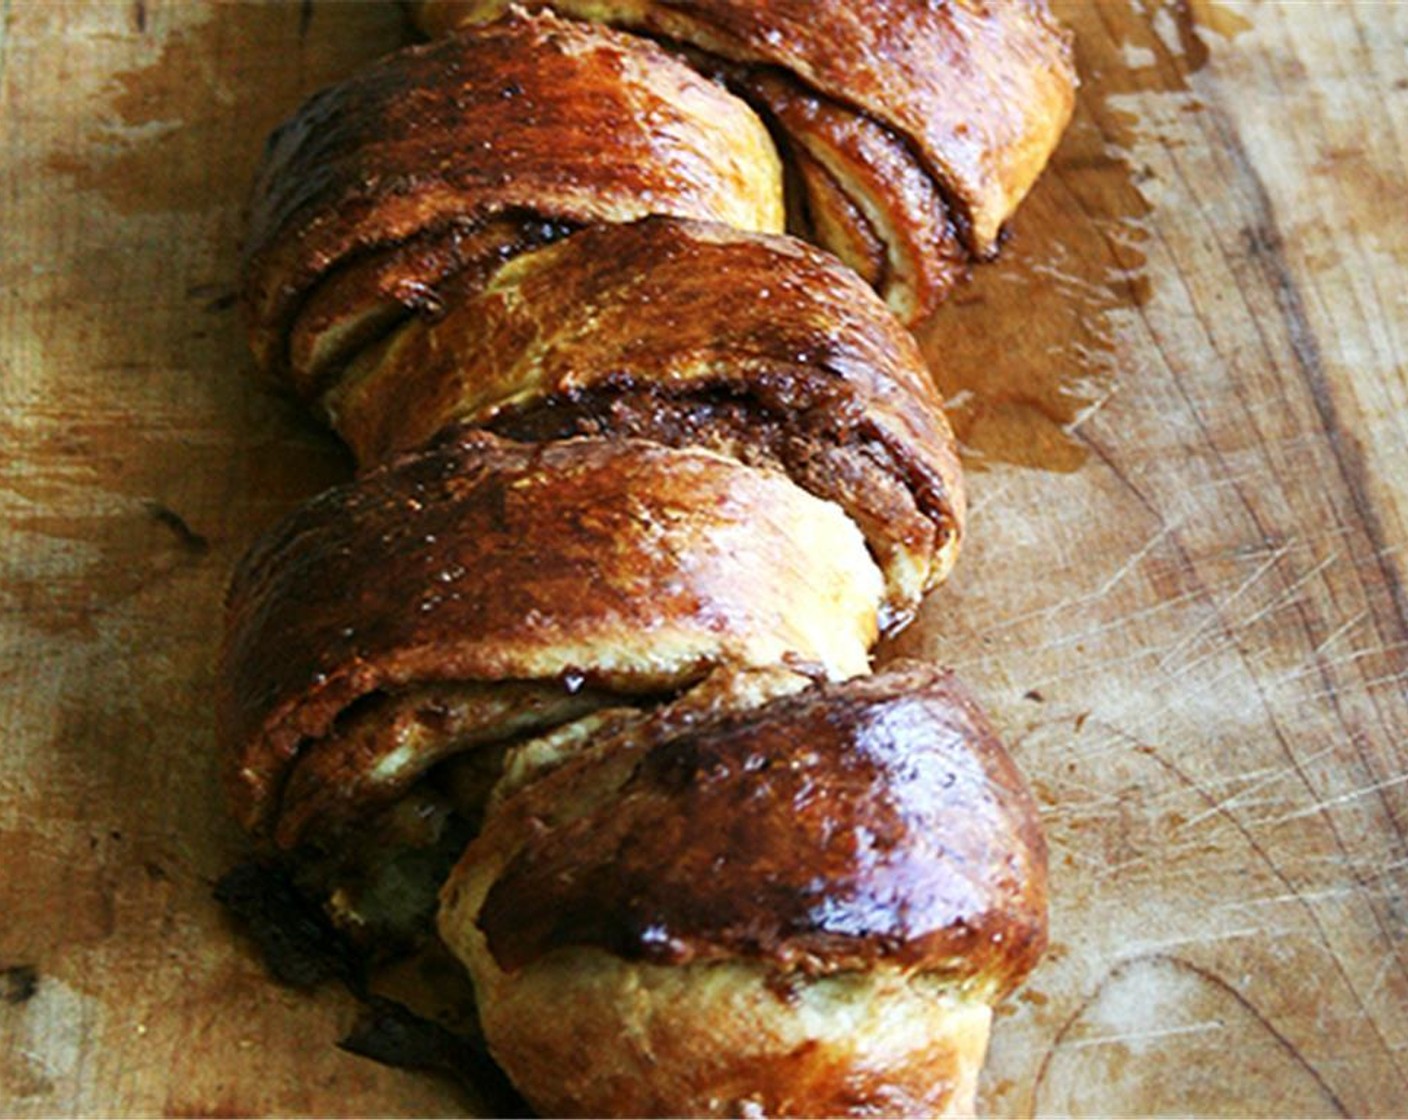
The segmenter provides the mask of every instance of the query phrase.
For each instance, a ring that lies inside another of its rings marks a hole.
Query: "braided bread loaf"
[[[311,100],[271,140],[255,193],[243,295],[257,361],[322,414],[355,452],[362,473],[289,515],[246,554],[229,589],[219,705],[237,819],[262,843],[300,863],[303,881],[339,923],[383,947],[438,934],[470,970],[491,1051],[530,1102],[545,1113],[840,1115],[970,1112],[994,1003],[1032,968],[1045,942],[1045,852],[1031,798],[976,704],[950,675],[913,663],[868,676],[873,642],[905,625],[955,562],[965,507],[954,441],[916,345],[878,295],[833,257],[783,233],[783,162],[750,106],[660,46],[617,29],[516,10],[480,26],[501,4],[428,3],[421,14],[468,25],[438,42],[402,51]],[[945,236],[913,238],[871,279],[902,312],[929,306],[945,261],[983,254],[1047,154],[1070,106],[1065,42],[1036,3],[1006,9],[885,4],[915,39],[886,64],[881,39],[847,39],[831,59],[819,33],[858,34],[861,5],[830,0],[805,36],[789,4],[553,4],[659,35],[762,105],[806,188],[812,229],[843,250],[818,214],[837,181],[878,188],[844,205],[913,232],[910,181],[921,173]],[[1000,60],[1016,69],[982,90],[1064,91],[1065,108],[1000,106],[981,129],[955,101],[922,136],[904,131],[924,101]],[[909,163],[842,162],[821,155],[841,137],[879,137]],[[766,91],[817,107],[803,129]],[[429,873],[410,887],[386,879],[412,865]]]

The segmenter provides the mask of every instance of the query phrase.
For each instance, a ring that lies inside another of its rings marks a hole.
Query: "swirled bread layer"
[[[450,282],[442,287],[438,315],[413,319],[364,352],[322,402],[329,419],[364,463],[424,443],[449,422],[468,421],[519,439],[548,440],[583,434],[640,437],[677,446],[703,446],[749,463],[776,467],[813,494],[838,503],[861,528],[888,581],[883,628],[896,629],[912,617],[923,591],[938,584],[951,568],[961,540],[964,506],[960,467],[952,436],[927,368],[912,338],[876,296],[837,260],[793,238],[736,231],[716,224],[655,217],[634,224],[592,227],[510,261],[487,284]]]
[[[458,431],[425,451],[401,458],[312,500],[257,542],[238,568],[229,591],[222,672],[221,727],[232,760],[235,810],[245,826],[265,831],[273,826],[290,772],[305,756],[331,766],[318,745],[339,740],[351,757],[371,759],[398,783],[413,780],[416,768],[401,758],[385,763],[386,748],[369,749],[348,727],[383,698],[439,682],[552,686],[555,702],[540,689],[494,700],[535,726],[574,715],[570,698],[579,692],[648,696],[680,690],[720,664],[787,665],[839,680],[865,671],[884,588],[859,532],[836,506],[813,497],[782,476],[702,450],[669,448],[645,441],[581,439],[529,447],[475,431]],[[480,695],[458,719],[466,741],[485,741],[489,700]],[[424,747],[427,766],[445,752]]]
[[[707,219],[751,229],[780,230],[783,221],[781,175],[776,151],[762,123],[746,104],[645,39],[547,15],[513,18],[398,52],[310,99],[270,140],[252,199],[243,296],[259,365],[309,392],[386,322],[433,303],[433,286],[454,271],[489,267],[522,248],[588,222],[621,222],[660,212]]]

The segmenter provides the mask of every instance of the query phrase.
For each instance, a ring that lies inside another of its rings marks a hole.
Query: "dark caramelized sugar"
[[[490,430],[512,439],[536,442],[582,436],[645,438],[675,447],[700,446],[736,457],[747,464],[782,469],[809,493],[838,502],[854,516],[869,539],[899,540],[916,551],[938,550],[957,531],[955,515],[943,479],[907,447],[900,447],[865,418],[854,416],[853,402],[822,402],[799,413],[771,407],[765,396],[737,396],[712,386],[690,394],[666,392],[654,387],[621,386],[547,398],[532,408],[504,413],[489,425]],[[908,622],[908,611],[896,623]]]

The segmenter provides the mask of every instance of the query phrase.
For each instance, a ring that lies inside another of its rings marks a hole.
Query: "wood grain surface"
[[[1231,4],[1069,0],[1084,85],[1076,119],[1056,161],[1014,223],[1007,247],[921,333],[966,445],[974,507],[970,545],[954,577],[892,649],[957,665],[986,700],[1040,796],[1053,851],[1053,952],[999,1018],[980,1105],[987,1115],[1401,1115],[1408,1106],[1408,286],[1408,4]],[[336,1049],[357,1008],[331,986],[309,996],[275,986],[211,900],[212,882],[242,851],[217,785],[210,695],[223,585],[234,559],[263,525],[350,470],[335,443],[252,377],[232,298],[243,200],[266,132],[306,94],[407,39],[394,4],[5,3],[0,14],[0,438],[0,1115],[451,1115],[479,1104],[437,1078],[389,1070]]]

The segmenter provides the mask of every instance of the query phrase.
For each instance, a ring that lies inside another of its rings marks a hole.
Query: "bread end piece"
[[[525,1097],[544,1115],[971,1116],[995,1002],[1027,976],[1046,943],[1046,854],[1034,802],[983,715],[952,674],[910,662],[869,677],[693,712],[687,696],[500,801],[441,893],[440,936],[471,972],[489,1048]]]
[[[783,982],[765,965],[742,961],[701,963],[683,967],[626,961],[593,947],[559,951],[512,976],[499,970],[472,925],[465,923],[451,948],[472,962],[483,1024],[495,1058],[541,1114],[613,1116],[971,1116],[993,1016],[989,1004],[924,977],[889,969]]]

